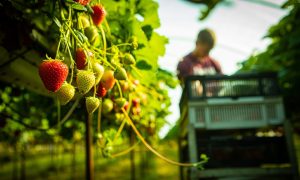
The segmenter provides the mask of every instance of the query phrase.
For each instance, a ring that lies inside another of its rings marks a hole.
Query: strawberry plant
[[[58,1],[46,0],[36,10],[23,14],[33,26],[32,38],[47,50],[43,55],[49,60],[41,61],[39,68],[39,74],[43,84],[50,94],[56,97],[62,109],[58,106],[56,113],[59,126],[67,121],[70,116],[80,118],[84,115],[78,110],[74,111],[80,100],[84,99],[85,106],[81,106],[87,112],[90,119],[96,119],[97,127],[95,135],[99,149],[105,156],[112,157],[117,153],[114,147],[125,137],[129,137],[128,129],[132,129],[138,139],[154,154],[170,163],[185,166],[200,166],[204,163],[181,163],[170,160],[159,153],[144,139],[155,138],[156,134],[165,123],[165,118],[169,113],[168,108],[170,104],[167,88],[173,88],[177,85],[177,81],[173,75],[159,68],[158,60],[165,52],[165,45],[169,40],[155,31],[160,25],[157,10],[159,5],[153,0],[125,1],[102,0],[101,2],[96,0],[87,1],[79,0],[62,0]],[[55,125],[42,130],[52,130],[60,127]],[[137,146],[134,145],[123,151],[128,152]],[[60,113],[67,115],[60,119]],[[31,0],[28,5],[35,4]],[[22,8],[17,5],[15,6],[21,10]],[[71,110],[66,112],[67,107]]]

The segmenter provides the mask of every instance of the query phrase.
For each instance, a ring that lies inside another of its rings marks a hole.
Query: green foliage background
[[[137,62],[136,66],[140,73],[130,70],[132,76],[140,81],[142,88],[133,93],[137,96],[144,94],[148,98],[147,103],[142,108],[142,112],[139,120],[140,124],[146,124],[151,120],[156,122],[156,133],[164,125],[166,116],[170,113],[168,109],[170,105],[170,99],[168,95],[167,87],[174,88],[177,84],[177,78],[171,73],[159,68],[158,61],[158,57],[165,55],[165,46],[169,40],[164,36],[159,34],[155,31],[160,25],[160,21],[158,15],[158,2],[151,0],[104,0],[100,2],[105,6],[107,13],[107,21],[110,27],[111,36],[107,36],[107,41],[116,44],[126,43],[130,42],[130,37],[135,36],[138,40],[138,50],[126,49],[132,53],[135,57]],[[26,46],[40,52],[42,63],[45,53],[53,57],[56,50],[56,44],[59,38],[59,29],[53,19],[60,16],[59,8],[67,9],[70,3],[77,14],[89,10],[79,4],[75,4],[72,0],[63,0],[59,1],[53,0],[40,1],[30,0],[10,0],[4,2],[1,6],[1,16],[6,17],[8,21],[2,21],[0,26],[6,27],[0,30],[1,35],[0,42],[1,47],[10,52],[16,51]],[[57,109],[55,99],[38,95],[20,87],[5,82],[1,84],[0,92],[2,97],[0,102],[1,114],[0,121],[5,121],[5,127],[0,130],[13,135],[13,131],[18,131],[29,132],[29,129],[47,129],[57,123]],[[84,129],[83,124],[85,117],[85,108],[80,104],[68,121],[62,127],[61,136],[67,139],[72,139],[72,133],[77,130],[83,133]],[[57,133],[54,129],[45,132],[50,136]],[[68,105],[62,108],[62,115],[71,107]],[[104,129],[112,125],[112,123],[104,122]],[[44,138],[39,131],[36,135],[40,138]],[[22,91],[17,96],[13,91]],[[2,140],[7,140],[10,138],[2,138]],[[93,4],[97,1],[91,1]],[[107,34],[108,30],[104,29]],[[18,27],[22,24],[22,28]]]
[[[300,90],[300,84],[298,83],[300,78],[300,9],[300,4],[293,0],[289,0],[281,7],[289,10],[289,14],[284,17],[275,25],[270,28],[265,38],[271,39],[271,44],[267,47],[265,51],[252,55],[246,60],[242,63],[242,67],[240,71],[254,71],[258,72],[267,71],[274,71],[278,72],[279,79],[283,92],[285,102],[286,106],[287,115],[294,120],[299,119],[300,115],[299,111],[300,105],[299,106],[300,96],[299,94]]]

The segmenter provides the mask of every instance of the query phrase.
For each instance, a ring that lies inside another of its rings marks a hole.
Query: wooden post
[[[77,141],[74,141],[72,151],[72,169],[73,173],[71,173],[71,179],[74,180],[76,177],[76,173],[75,175],[76,169],[76,145]]]
[[[133,149],[130,153],[130,157],[131,171],[131,180],[135,180],[135,153]],[[132,129],[131,128],[130,135],[130,146],[133,146],[134,145],[135,135]]]
[[[17,160],[18,162],[17,156],[18,158],[17,154],[18,156],[17,146],[17,142],[14,142],[13,147],[13,151],[14,149],[13,153],[14,153],[12,158],[13,160],[12,176],[12,178],[13,180],[17,180],[18,178],[18,164]]]
[[[26,178],[26,153],[25,155],[26,151],[26,145],[24,144],[21,145],[20,156],[20,179],[25,180]]]
[[[86,123],[86,180],[94,180],[94,167],[93,152],[93,148],[92,131],[92,114],[87,114]]]

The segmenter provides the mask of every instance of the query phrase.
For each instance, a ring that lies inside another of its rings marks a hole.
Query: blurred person
[[[192,75],[207,75],[222,74],[222,70],[220,64],[209,55],[210,51],[214,48],[216,41],[216,37],[214,32],[210,29],[205,28],[207,29],[200,30],[198,34],[194,50],[182,58],[182,60],[178,63],[177,70],[177,74],[182,86],[184,85],[184,80],[187,76]],[[193,86],[197,89],[197,94],[201,95],[203,90],[199,81],[196,81]]]

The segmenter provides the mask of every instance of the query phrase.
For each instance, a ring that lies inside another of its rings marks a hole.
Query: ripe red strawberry
[[[99,106],[100,104],[100,100],[98,98],[94,97],[87,97],[86,100],[86,108],[88,113],[90,114],[94,112]]]
[[[91,7],[93,10],[94,11],[92,15],[91,13],[92,19],[93,21],[96,26],[100,25],[103,21],[106,15],[106,12],[103,6],[98,4],[99,5],[95,5]]]
[[[80,93],[85,94],[94,86],[95,82],[95,77],[94,73],[89,71],[83,70],[79,70],[77,74],[77,79],[76,77],[77,85],[78,89]]]
[[[77,2],[84,6],[85,6],[91,1],[89,0],[75,0],[75,2]]]
[[[76,63],[77,69],[82,70],[86,67],[87,63],[87,59],[88,60],[83,48],[78,48],[76,51]],[[93,54],[92,53],[88,51],[89,52],[86,52],[89,57],[92,58],[93,56]]]
[[[129,107],[129,102],[127,100],[124,106],[124,109],[127,111]]]
[[[43,82],[45,87],[50,91],[55,92],[60,88],[66,79],[68,75],[68,66],[65,64],[60,60],[55,60],[51,59],[53,60],[45,60],[39,67],[39,74]]]
[[[133,107],[138,107],[140,103],[140,99],[136,98],[132,100],[132,103]]]
[[[103,86],[102,83],[100,83],[97,90],[97,94],[95,94],[99,97],[104,97],[106,95],[107,91]]]
[[[68,103],[74,96],[75,92],[75,88],[70,84],[65,82],[57,92],[57,96],[61,104],[64,105]]]
[[[103,87],[107,90],[108,90],[112,89],[114,85],[116,80],[115,80],[114,76],[114,72],[111,70],[106,70],[103,75],[100,82],[102,83]]]

